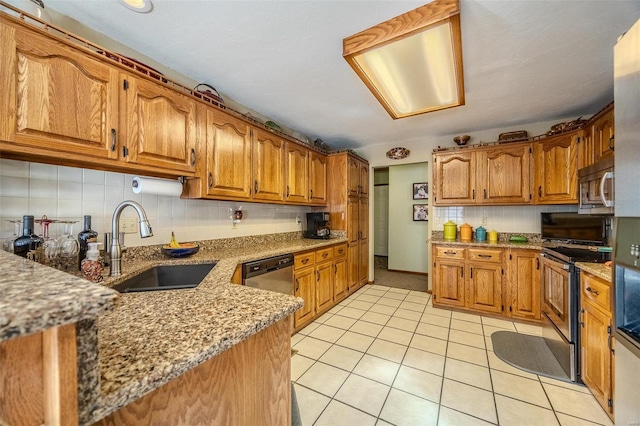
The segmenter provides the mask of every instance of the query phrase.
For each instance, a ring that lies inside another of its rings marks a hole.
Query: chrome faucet
[[[110,261],[111,265],[110,272],[110,277],[116,277],[121,275],[121,260],[122,248],[120,244],[118,236],[119,232],[119,226],[120,216],[125,207],[130,206],[134,208],[138,214],[140,229],[140,237],[145,238],[153,236],[152,228],[149,223],[144,210],[140,204],[134,201],[127,200],[120,203],[115,209],[112,220],[112,226],[110,254]]]

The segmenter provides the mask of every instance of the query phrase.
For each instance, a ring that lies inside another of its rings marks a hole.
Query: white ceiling
[[[342,58],[342,39],[362,30],[422,5],[427,1],[277,1],[218,1],[154,0],[154,10],[148,14],[137,14],[126,9],[115,0],[44,0],[47,6],[100,32],[195,80],[212,84],[227,96],[283,125],[306,134],[310,139],[321,138],[333,148],[361,148],[368,145],[393,144],[486,129],[492,129],[593,113],[613,99],[613,47],[617,38],[640,17],[640,1],[509,0],[461,0],[461,15],[466,106],[393,121]]]

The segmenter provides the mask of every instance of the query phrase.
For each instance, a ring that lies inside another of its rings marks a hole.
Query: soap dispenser
[[[103,244],[96,242],[88,242],[88,249],[86,253],[86,258],[81,263],[81,269],[83,278],[93,282],[101,282],[103,279],[102,272],[103,274],[103,265],[99,255],[100,253],[97,246]]]

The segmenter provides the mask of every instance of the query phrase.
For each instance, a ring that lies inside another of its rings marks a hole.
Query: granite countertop
[[[590,273],[594,275],[611,283],[612,281],[612,267],[604,266],[606,265],[602,263],[580,262],[576,262],[575,265],[583,271]]]
[[[53,327],[93,318],[113,307],[118,295],[115,291],[63,272],[44,266],[32,261],[0,250],[0,332],[0,341],[38,332]]]
[[[346,238],[340,237],[327,240],[299,240],[256,243],[239,247],[203,249],[190,258],[178,260],[165,258],[152,260],[135,259],[122,264],[123,275],[115,279],[106,279],[104,285],[112,286],[137,273],[158,264],[219,262],[197,288],[122,294],[116,307],[98,318],[98,332],[100,383],[100,397],[90,409],[85,423],[92,423],[121,408],[223,351],[293,313],[303,305],[303,300],[292,296],[231,284],[230,280],[238,264],[282,254],[299,252],[345,242]]]
[[[530,249],[539,250],[543,247],[543,243],[540,241],[530,241],[522,243],[518,242],[511,242],[507,240],[499,240],[496,242],[485,241],[481,242],[473,240],[469,241],[455,240],[446,240],[443,238],[436,238],[432,237],[426,242],[437,244],[464,245],[463,246],[489,247],[506,248],[513,248]]]

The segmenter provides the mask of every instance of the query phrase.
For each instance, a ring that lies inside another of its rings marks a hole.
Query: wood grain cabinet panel
[[[494,313],[500,313],[502,310],[502,269],[501,265],[494,265],[489,263],[479,262],[473,262],[468,264],[469,278],[467,287],[469,298],[468,307],[475,310]]]
[[[339,302],[348,296],[348,266],[346,253],[347,249],[346,244],[343,248],[344,254],[336,258],[334,262],[334,304]]]
[[[307,203],[309,200],[309,150],[296,144],[286,142],[285,181],[286,186],[285,199],[286,201],[298,203]]]
[[[594,122],[593,126],[595,151],[596,160],[611,156],[613,155],[615,147],[614,116],[613,104]]]
[[[123,84],[125,91],[126,107],[121,110],[120,122],[125,123],[123,138],[121,142],[124,158],[128,163],[145,165],[193,174],[196,166],[196,102],[190,98],[158,84],[145,79],[124,75]]]
[[[487,204],[527,204],[532,202],[531,183],[530,177],[532,148],[530,144],[519,144],[512,147],[501,147],[478,152],[478,191],[483,193],[477,195],[482,197],[481,202]]]
[[[508,315],[512,317],[530,320],[540,320],[541,301],[540,300],[540,265],[539,254],[537,250],[522,250],[510,249],[507,264],[508,273],[507,296],[507,304],[509,308]]]
[[[327,261],[316,265],[316,312],[322,312],[332,307],[334,300],[334,279],[335,273],[333,261]]]
[[[456,151],[451,153],[442,153],[434,156],[433,182],[434,186],[434,203],[439,206],[450,205],[463,205],[476,203],[476,171],[474,157],[474,152],[470,151],[460,152]]]
[[[283,201],[285,186],[284,182],[285,166],[285,142],[280,138],[275,137],[273,133],[258,129],[254,129],[252,155],[252,164],[254,187],[253,198],[258,200],[273,201]]]
[[[298,270],[294,270],[294,295],[303,299],[304,301],[304,306],[294,313],[294,327],[297,329],[301,328],[312,320],[315,314],[316,301],[315,300],[315,285],[316,279],[315,270],[313,267],[310,267]]]
[[[461,308],[465,306],[465,284],[464,275],[465,265],[464,261],[436,260],[434,264],[434,301],[438,305],[452,306]]]
[[[313,204],[325,205],[327,200],[327,163],[328,161],[326,155],[311,151],[309,158],[310,171],[309,184],[310,189],[309,198],[309,202]]]
[[[0,24],[2,54],[0,60],[0,81],[3,100],[0,104],[0,140],[4,141],[1,146],[3,151],[38,155],[48,159],[85,162],[103,162],[118,159],[117,140],[119,135],[118,116],[119,82],[118,69],[101,62],[71,47],[42,35],[13,24],[8,19]]]
[[[577,204],[578,200],[577,179],[577,163],[576,146],[578,134],[574,132],[545,139],[534,144],[534,172],[535,178],[534,199],[537,204]]]

